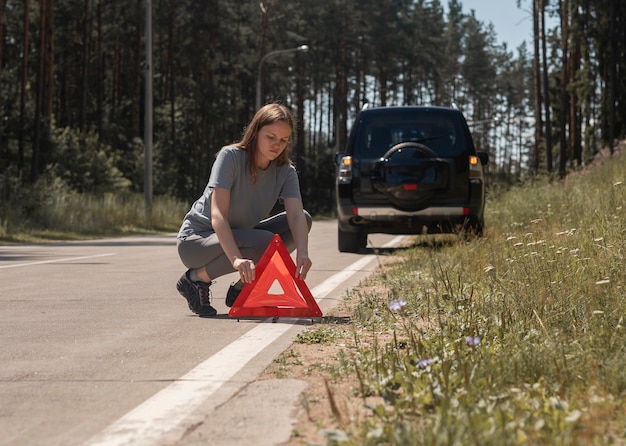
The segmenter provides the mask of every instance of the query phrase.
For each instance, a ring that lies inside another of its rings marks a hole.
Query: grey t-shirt
[[[220,150],[213,165],[208,183],[202,196],[194,202],[184,219],[178,235],[181,238],[195,234],[203,236],[209,235],[214,232],[211,222],[211,203],[213,188],[217,187],[230,190],[230,203],[228,219],[231,228],[249,229],[254,227],[263,219],[268,217],[271,210],[279,198],[301,198],[298,178],[295,168],[287,163],[278,167],[273,160],[266,170],[257,169],[257,179],[254,183],[248,171],[247,161],[248,153],[234,146],[229,146]]]

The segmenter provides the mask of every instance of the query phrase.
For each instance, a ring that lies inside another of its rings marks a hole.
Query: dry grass
[[[318,444],[344,445],[411,444],[626,444],[626,417],[620,403],[626,396],[626,375],[622,372],[626,354],[626,289],[623,272],[626,265],[626,224],[623,207],[626,202],[626,159],[618,156],[560,183],[541,182],[517,188],[490,199],[485,238],[470,242],[417,238],[414,247],[397,253],[401,260],[388,258],[371,278],[347,294],[343,306],[327,316],[330,320],[350,321],[345,324],[322,323],[308,329],[298,341],[267,370],[267,376],[305,379],[310,383],[298,406],[299,421],[288,446]]]

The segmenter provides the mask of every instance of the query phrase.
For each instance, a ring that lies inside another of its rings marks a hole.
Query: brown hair
[[[282,121],[287,123],[291,129],[291,134],[285,150],[276,158],[276,165],[291,164],[290,156],[293,146],[293,134],[295,130],[295,119],[291,111],[286,106],[276,103],[272,103],[264,106],[258,110],[244,131],[243,138],[239,141],[234,143],[234,145],[248,152],[248,169],[253,178],[256,179],[256,160],[258,148],[257,142],[260,129],[267,125]]]

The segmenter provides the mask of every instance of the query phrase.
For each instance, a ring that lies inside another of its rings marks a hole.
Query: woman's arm
[[[284,198],[284,205],[286,213],[289,227],[293,235],[296,246],[296,276],[304,280],[308,272],[312,265],[308,252],[308,235],[309,229],[303,209],[302,199],[298,198]]]
[[[242,258],[241,253],[236,243],[228,220],[230,201],[230,190],[222,188],[214,187],[212,192],[211,215],[212,225],[224,252],[235,270],[239,271],[242,282],[247,283],[252,282],[255,277],[255,265],[252,260]]]

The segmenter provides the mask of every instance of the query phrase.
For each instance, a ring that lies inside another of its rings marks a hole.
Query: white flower
[[[395,301],[391,301],[389,305],[389,308],[394,311],[400,311],[407,303],[406,301],[402,299],[399,299]]]

